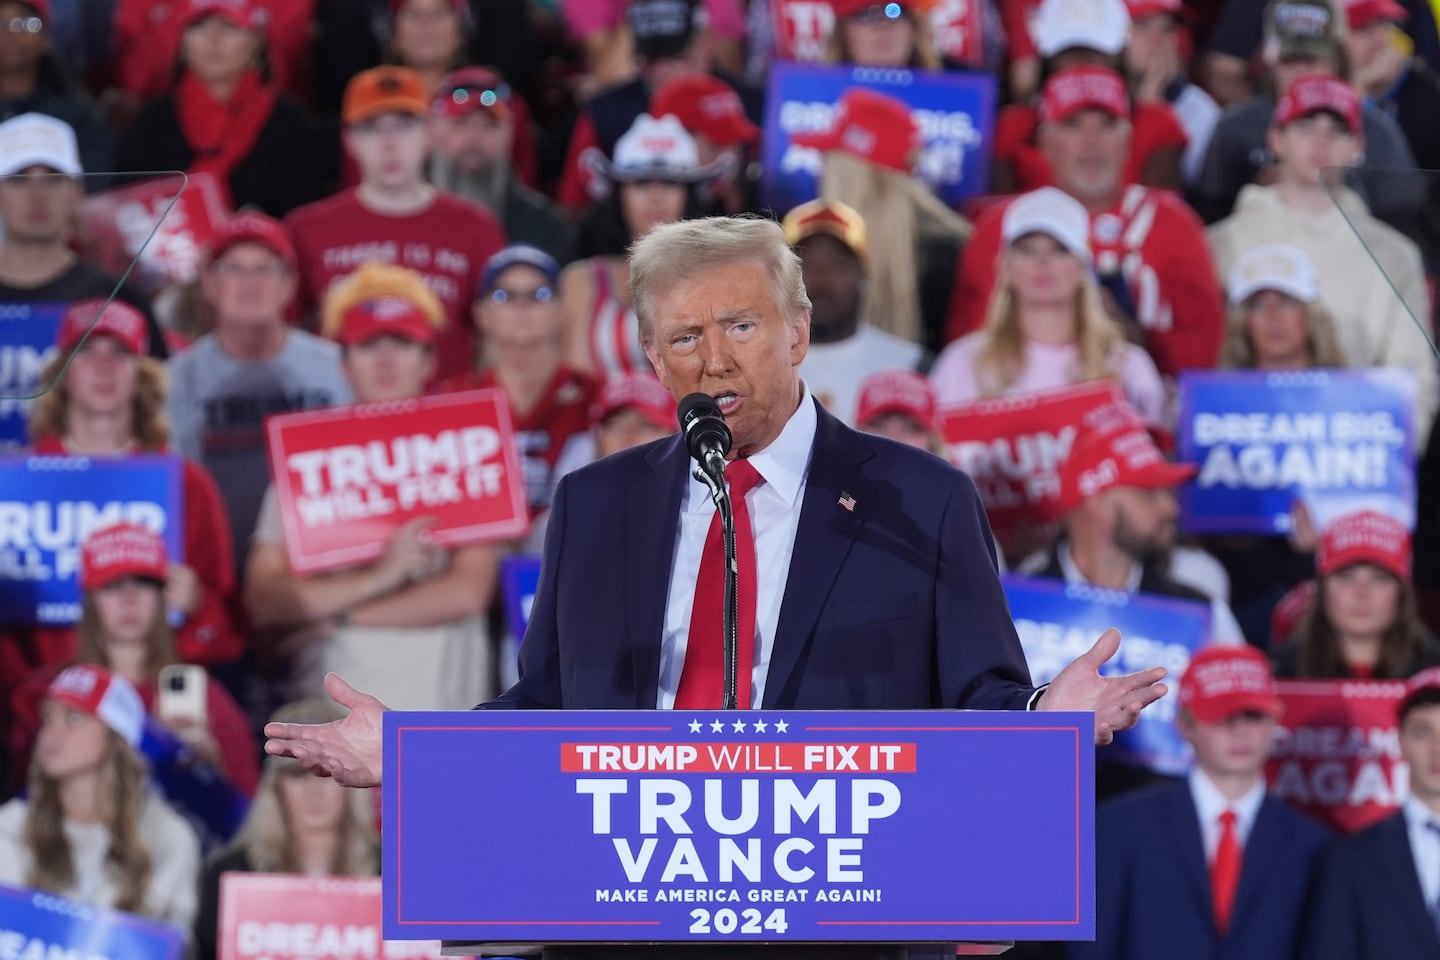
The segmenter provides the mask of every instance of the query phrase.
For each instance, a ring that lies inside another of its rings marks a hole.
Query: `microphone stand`
[[[737,671],[738,649],[738,562],[733,508],[724,474],[724,459],[718,452],[712,452],[694,471],[695,477],[707,485],[721,519],[725,575],[722,630],[723,642],[723,676],[722,709],[729,710],[738,709],[738,680]]]

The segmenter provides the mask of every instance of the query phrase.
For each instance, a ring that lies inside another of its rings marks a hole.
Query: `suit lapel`
[[[816,622],[860,528],[870,501],[870,487],[857,466],[873,454],[867,444],[817,403],[817,425],[791,561],[765,683],[763,706],[772,709],[787,705],[790,698],[781,699],[807,647]]]
[[[1206,860],[1199,818],[1188,782],[1181,782],[1171,790],[1168,813],[1171,834],[1177,847],[1180,872],[1185,877],[1185,884],[1203,916],[1213,919],[1215,912],[1208,865]]]
[[[1241,873],[1235,899],[1235,911],[1231,921],[1231,931],[1240,929],[1249,915],[1263,905],[1265,884],[1274,864],[1286,858],[1285,839],[1281,828],[1279,802],[1267,795],[1262,802],[1243,851]]]
[[[649,469],[629,487],[623,528],[628,541],[622,554],[626,559],[627,604],[630,628],[627,638],[630,648],[636,709],[652,709],[657,699],[660,652],[682,497],[688,474],[689,458],[677,433],[670,441],[657,444],[645,459]]]
[[[1377,867],[1384,877],[1399,916],[1405,917],[1412,926],[1411,937],[1418,938],[1413,942],[1430,944],[1432,951],[1437,941],[1435,926],[1430,921],[1430,911],[1425,903],[1403,813],[1399,813],[1382,822],[1378,829],[1377,843],[1380,848]]]

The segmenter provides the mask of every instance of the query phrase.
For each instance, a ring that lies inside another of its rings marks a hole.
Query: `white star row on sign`
[[[772,728],[778,733],[784,733],[788,731],[788,722],[781,719],[769,725],[763,718],[754,720],[751,725],[756,733],[763,733]],[[688,728],[691,733],[701,733],[705,724],[700,720],[692,719],[689,723]],[[726,725],[724,721],[717,719],[709,723],[711,732],[719,733],[724,731]],[[737,720],[731,725],[734,732],[744,732],[746,728],[746,722],[742,720]]]

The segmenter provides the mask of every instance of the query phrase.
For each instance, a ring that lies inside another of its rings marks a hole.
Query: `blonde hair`
[[[170,430],[164,407],[168,381],[164,365],[156,359],[139,355],[136,385],[132,401],[132,434],[137,446],[145,450],[163,450],[169,446]],[[62,353],[47,364],[41,374],[40,384],[55,383],[54,387],[31,402],[28,419],[29,438],[32,443],[45,439],[63,437],[68,430],[68,410],[69,402],[68,377],[63,376],[68,357]]]
[[[147,795],[147,772],[141,758],[116,731],[106,728],[106,756],[103,771],[111,787],[106,793],[112,803],[108,827],[110,838],[104,864],[118,891],[114,909],[142,914],[153,861],[138,825]],[[25,881],[31,888],[67,895],[77,883],[73,854],[64,830],[64,813],[60,800],[60,782],[42,773],[38,751],[31,764],[29,780],[30,794],[24,832],[26,845],[31,854],[31,866]]]
[[[891,170],[839,151],[829,151],[824,157],[820,188],[821,199],[845,202],[857,211],[867,226],[868,281],[860,314],[876,327],[917,343],[924,341],[919,292],[919,267],[923,245],[930,238],[968,239],[973,231],[970,223],[939,200],[925,183],[917,177]]]
[[[1348,367],[1347,358],[1340,343],[1334,317],[1320,301],[1302,304],[1306,319],[1311,367],[1319,369]],[[1259,360],[1248,330],[1248,319],[1252,311],[1243,302],[1232,305],[1228,310],[1225,340],[1222,345],[1218,364],[1219,368],[1238,369],[1256,369]]]
[[[368,300],[389,296],[407,301],[422,313],[429,324],[436,329],[443,327],[445,320],[444,308],[438,298],[425,283],[422,275],[407,268],[370,260],[328,290],[323,301],[321,328],[324,336],[332,339],[337,336],[345,317],[352,309]]]
[[[910,63],[904,66],[941,71],[945,67],[935,41],[929,17],[924,11],[912,10],[906,13],[913,27],[913,49]],[[826,42],[825,63],[852,64],[852,55],[844,36],[844,23],[837,19]]]
[[[300,871],[286,811],[279,790],[279,778],[300,774],[309,776],[295,759],[268,755],[251,807],[233,843],[243,849],[252,870],[259,872],[296,873]],[[331,871],[333,875],[373,875],[379,872],[378,839],[374,823],[374,812],[368,791],[347,789],[345,815],[340,825]],[[332,701],[315,698],[293,702],[279,709],[271,718],[272,722],[313,724],[332,722],[343,718],[348,713]]]
[[[800,258],[787,244],[781,226],[772,220],[744,215],[731,217],[710,217],[660,224],[629,246],[631,296],[638,319],[642,342],[648,342],[654,333],[653,297],[678,280],[694,274],[696,270],[743,262],[758,262],[767,268],[776,302],[793,324],[811,311],[811,303],[804,286]]]
[[[1024,365],[1025,345],[1018,300],[1008,283],[998,281],[989,301],[983,332],[984,340],[974,360],[974,374],[982,396],[993,396],[1005,393],[1019,378]],[[1125,342],[1123,332],[1105,312],[1101,302],[1098,285],[1087,271],[1074,297],[1075,339],[1077,350],[1074,367],[1070,372],[1071,382],[1079,383],[1116,376],[1115,361]]]
[[[144,638],[146,650],[145,675],[150,680],[156,679],[161,669],[180,662],[174,636],[166,617],[163,599],[157,605],[155,617]],[[77,627],[78,639],[78,662],[111,668],[104,642],[104,630],[92,592],[87,591],[83,596],[81,618]]]

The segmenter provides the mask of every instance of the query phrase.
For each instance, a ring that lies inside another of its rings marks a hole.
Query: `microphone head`
[[[732,444],[732,434],[716,401],[708,394],[698,392],[685,396],[678,405],[677,418],[691,457],[703,463],[706,447],[717,447],[722,455],[728,453]]]

